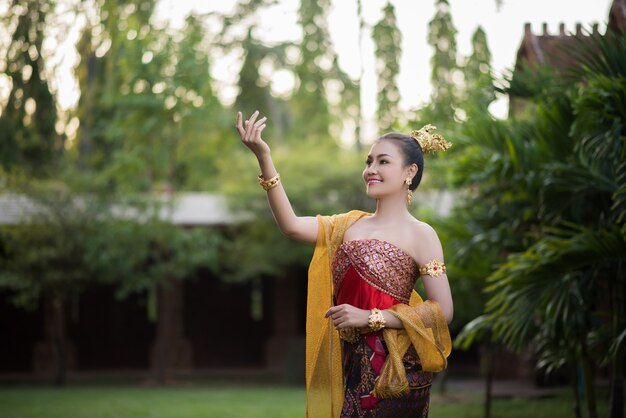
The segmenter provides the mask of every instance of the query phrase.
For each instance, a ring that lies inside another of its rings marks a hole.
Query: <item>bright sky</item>
[[[449,0],[454,24],[458,31],[457,40],[459,52],[465,56],[471,53],[471,36],[479,25],[485,30],[493,58],[492,67],[497,74],[513,66],[526,22],[531,22],[534,34],[541,34],[543,22],[547,23],[549,34],[557,34],[559,23],[565,23],[566,32],[574,31],[578,21],[588,28],[593,23],[599,23],[601,33],[605,30],[611,0],[503,0],[499,10],[495,0]],[[398,81],[401,94],[401,107],[406,110],[415,108],[427,101],[430,94],[430,60],[433,50],[426,44],[428,24],[435,12],[434,0],[391,0],[395,7],[399,26],[403,36],[401,70]],[[358,78],[360,70],[360,49],[365,68],[362,93],[363,112],[366,119],[371,119],[376,109],[376,86],[373,44],[368,32],[364,37],[363,45],[359,48],[358,39],[357,0],[331,0],[329,27],[335,51],[339,57],[339,65],[353,78]],[[74,25],[66,33],[60,46],[48,44],[49,55],[54,55],[55,76],[52,84],[63,110],[76,105],[79,95],[72,73],[77,57],[73,45],[79,34],[79,25]],[[259,14],[260,35],[264,41],[298,40],[302,33],[296,21],[299,0],[280,0],[278,4]],[[168,22],[174,27],[179,27],[189,12],[231,12],[237,0],[161,0],[157,12],[157,19]],[[237,92],[235,84],[240,63],[236,54],[212,63],[212,75],[217,81],[220,98],[227,104],[232,103]],[[366,24],[373,26],[381,17],[386,0],[362,0]],[[293,85],[293,79],[283,72],[275,75],[273,87],[278,91],[284,91]],[[507,103],[503,97],[491,106],[491,112],[498,117],[506,117]],[[8,86],[0,73],[0,96],[6,96]],[[7,11],[4,6],[0,6],[0,13]],[[209,27],[209,33],[217,28]]]

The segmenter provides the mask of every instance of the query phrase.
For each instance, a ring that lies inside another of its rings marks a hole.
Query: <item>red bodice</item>
[[[399,303],[408,303],[418,275],[418,266],[409,254],[392,244],[385,241],[374,239],[348,241],[340,245],[335,254],[332,265],[332,270],[336,304],[347,303],[362,309],[370,309],[375,308],[384,309]]]

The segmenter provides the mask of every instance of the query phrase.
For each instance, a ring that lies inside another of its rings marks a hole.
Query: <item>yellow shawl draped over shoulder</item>
[[[344,214],[317,217],[319,226],[316,245],[308,273],[307,317],[306,322],[306,372],[307,418],[339,418],[343,403],[344,395],[340,338],[330,319],[323,316],[333,303],[333,292],[331,272],[332,259],[337,248],[342,242],[345,231],[362,217],[372,214],[360,211],[352,211]],[[405,352],[412,345],[416,348],[423,370],[437,372],[445,369],[451,349],[451,342],[446,321],[437,303],[430,301],[424,302],[414,290],[411,297],[410,305],[397,305],[388,309],[403,322],[404,330],[385,329],[383,334],[389,350],[389,355],[384,365],[374,391],[376,395],[383,397],[397,396],[409,389],[402,361]]]

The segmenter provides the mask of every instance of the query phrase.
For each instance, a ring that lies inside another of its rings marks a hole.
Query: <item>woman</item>
[[[423,150],[446,149],[449,145],[428,126],[410,136],[394,133],[384,135],[374,143],[368,155],[363,177],[368,196],[377,200],[376,212],[372,214],[357,211],[331,216],[298,216],[294,213],[272,160],[269,145],[260,137],[268,120],[256,111],[244,122],[240,111],[237,115],[236,126],[242,141],[256,156],[261,170],[259,182],[266,191],[271,209],[280,230],[293,239],[317,244],[309,271],[307,314],[306,375],[308,417],[427,417],[432,372],[444,370],[450,350],[450,338],[447,326],[453,316],[453,305],[440,242],[434,229],[410,215],[407,206],[423,174]],[[412,288],[420,275],[429,300],[423,302]]]

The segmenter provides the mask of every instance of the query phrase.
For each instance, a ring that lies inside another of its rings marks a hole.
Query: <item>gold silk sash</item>
[[[333,293],[331,271],[332,258],[337,248],[342,242],[345,231],[357,221],[370,214],[359,211],[352,211],[345,214],[330,216],[318,216],[318,237],[308,273],[308,285],[306,331],[306,370],[307,418],[339,418],[344,398],[341,352],[339,336],[333,325],[331,318],[324,318],[325,313],[333,305]]]
[[[341,350],[339,335],[332,323],[331,318],[325,318],[324,314],[333,304],[333,294],[331,264],[335,251],[342,242],[345,231],[362,217],[372,215],[361,211],[352,211],[345,214],[329,216],[318,216],[318,235],[315,249],[308,272],[308,285],[306,331],[306,370],[307,418],[339,418],[342,409],[344,398]],[[414,346],[421,361],[423,370],[436,372],[445,369],[451,349],[451,343],[447,323],[437,302],[428,301],[424,302],[414,290],[411,296],[410,305],[396,305],[388,309],[402,321],[405,329],[401,330],[384,329],[384,336],[389,352],[374,391],[382,397],[398,396],[408,390],[408,383],[402,362],[402,358],[410,345]]]
[[[402,360],[408,348],[412,345],[415,349],[420,360],[423,371],[432,372],[439,372],[447,368],[447,358],[451,351],[451,340],[447,322],[438,303],[428,300],[424,302],[414,290],[411,297],[410,305],[400,304],[392,306],[388,310],[402,321],[404,329],[396,329],[384,328],[383,337],[387,346],[388,354],[373,391],[374,395],[383,398],[398,397],[409,391],[409,385]]]

